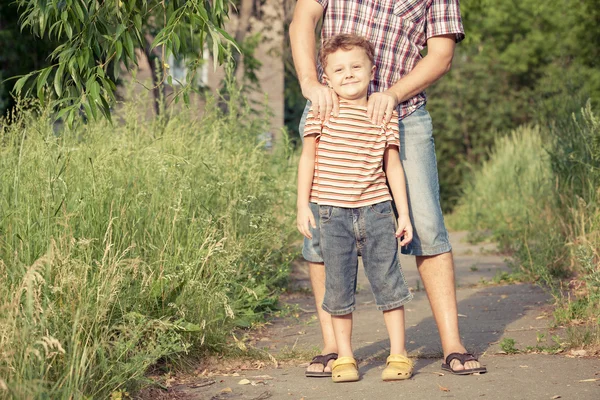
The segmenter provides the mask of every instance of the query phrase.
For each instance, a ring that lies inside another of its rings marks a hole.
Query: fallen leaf
[[[581,357],[583,357],[587,355],[587,351],[585,350],[571,350],[570,353],[571,354],[574,356]]]
[[[254,379],[263,380],[273,380],[274,378],[268,375],[260,375],[258,376],[251,377]]]
[[[577,382],[591,382],[600,381],[600,378],[591,378],[593,379],[588,379],[580,380]]]
[[[541,315],[537,317],[534,319],[538,320],[547,318],[546,315]]]
[[[204,382],[198,383],[196,383],[189,386],[192,388],[198,388],[212,385],[213,384],[217,382],[213,380],[212,380]]]
[[[238,382],[239,385],[246,385],[251,383],[251,381],[247,379],[243,379]]]
[[[560,395],[556,395],[551,398],[552,399],[558,399],[562,397]]]
[[[438,384],[440,390],[445,392],[449,392],[451,390]]]
[[[232,391],[233,390],[229,387],[227,387],[223,389],[219,392],[222,393],[231,393]]]
[[[468,316],[463,314],[458,314],[458,317],[462,317],[466,318]]]
[[[528,368],[528,366],[526,365],[520,365],[521,368]]]

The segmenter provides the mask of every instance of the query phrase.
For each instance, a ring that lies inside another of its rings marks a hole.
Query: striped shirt
[[[375,45],[375,77],[369,88],[369,93],[387,90],[415,67],[422,57],[420,53],[426,45],[427,39],[438,35],[454,34],[457,43],[465,37],[459,6],[459,0],[384,0],[380,1],[370,0],[315,0],[323,7],[324,11],[321,38],[323,40],[341,33],[348,33],[363,36]],[[422,92],[398,105],[397,111],[401,119],[426,103],[426,94]],[[322,76],[324,70],[318,65],[319,80]]]
[[[383,156],[386,148],[391,145],[399,147],[399,134],[396,113],[392,118],[391,122],[386,125],[373,125],[367,117],[367,107],[352,105],[341,100],[339,117],[331,117],[326,123],[315,117],[311,109],[308,114],[303,136],[316,135],[317,144],[314,174],[310,197],[310,201],[318,204],[349,208],[357,208],[392,199],[386,181],[386,177],[383,168]]]

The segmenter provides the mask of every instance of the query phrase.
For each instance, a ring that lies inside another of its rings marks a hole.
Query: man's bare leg
[[[427,293],[431,308],[440,334],[441,342],[444,354],[444,359],[450,354],[455,352],[460,353],[467,352],[460,339],[458,323],[458,317],[454,271],[453,253],[449,252],[434,256],[420,256],[416,257],[417,264],[420,275]],[[450,367],[456,370],[478,368],[480,366],[479,362],[473,361],[467,362],[464,367],[458,360],[453,360]]]
[[[331,315],[323,310],[321,306],[323,302],[325,293],[325,268],[323,263],[309,263],[309,274],[317,312],[318,319],[320,324],[324,345],[321,354],[337,353],[338,349],[336,344]],[[313,364],[308,366],[306,370],[312,372],[331,371],[331,366],[333,361],[332,359],[324,369],[320,364]]]

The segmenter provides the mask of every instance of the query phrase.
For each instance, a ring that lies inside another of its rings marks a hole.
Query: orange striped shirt
[[[399,147],[398,115],[395,110],[391,120],[387,125],[374,126],[367,117],[367,107],[348,104],[341,101],[338,118],[331,116],[327,122],[323,123],[315,117],[311,109],[308,114],[303,136],[316,135],[317,145],[314,174],[310,197],[310,201],[318,204],[349,208],[356,208],[374,204],[392,199],[386,181],[386,177],[383,168],[383,158],[385,150],[389,145]]]

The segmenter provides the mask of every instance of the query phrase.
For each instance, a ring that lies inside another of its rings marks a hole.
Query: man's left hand
[[[367,115],[371,122],[375,125],[387,124],[391,119],[392,113],[398,104],[398,100],[395,94],[389,90],[387,91],[379,92],[371,94],[368,100]]]

